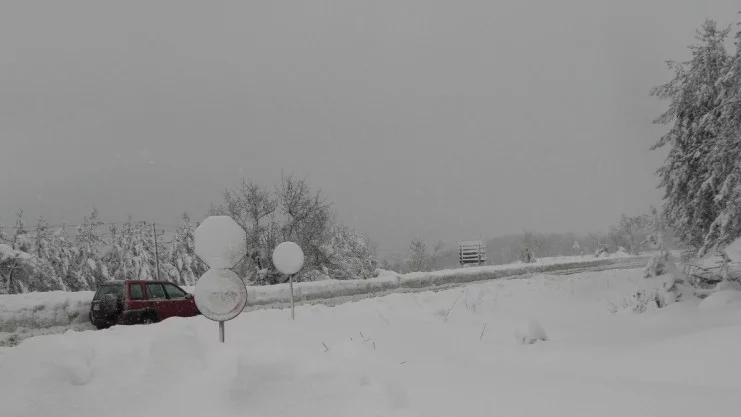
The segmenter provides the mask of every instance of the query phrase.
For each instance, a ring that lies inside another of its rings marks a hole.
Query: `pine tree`
[[[13,249],[9,244],[0,244],[0,293],[8,294],[23,293],[30,291],[29,280],[33,272],[33,268],[31,264],[32,256],[25,252]]]
[[[167,274],[170,280],[184,286],[188,286],[195,285],[196,281],[206,270],[205,266],[195,254],[194,237],[194,228],[187,213],[182,214],[182,223],[177,227],[164,263],[163,268]]]
[[[670,145],[670,150],[664,165],[658,171],[665,194],[664,212],[669,223],[677,232],[682,242],[701,251],[708,246],[709,231],[719,212],[718,192],[727,178],[731,164],[719,153],[720,120],[721,113],[717,105],[721,92],[718,81],[729,66],[729,58],[723,44],[729,31],[718,29],[715,22],[708,20],[703,25],[697,36],[700,44],[691,47],[692,59],[689,63],[668,62],[669,68],[675,71],[675,79],[653,90],[651,94],[670,101],[669,109],[657,119],[654,123],[671,124],[670,130],[651,149]]]
[[[5,228],[0,223],[0,244],[6,244],[9,242],[8,237],[5,231]]]
[[[73,290],[91,290],[95,289],[102,283],[110,279],[108,273],[106,265],[102,262],[98,254],[98,248],[104,245],[105,241],[98,232],[98,228],[103,224],[100,220],[98,211],[94,208],[89,217],[85,217],[83,224],[78,227],[76,239],[77,243],[77,250],[70,288]]]
[[[49,244],[50,258],[52,265],[56,274],[62,281],[64,285],[68,290],[76,288],[78,286],[73,268],[77,252],[77,248],[73,245],[69,236],[66,230],[66,226],[63,226],[51,234]]]
[[[32,239],[30,235],[26,225],[23,219],[23,210],[18,210],[16,214],[17,219],[16,220],[15,232],[12,239],[12,249],[28,253],[32,252]]]
[[[741,32],[737,32],[736,37],[736,48],[735,55],[731,58],[727,68],[721,75],[717,83],[719,89],[717,129],[718,139],[712,153],[708,155],[706,164],[714,167],[717,176],[724,179],[718,187],[714,202],[718,207],[718,213],[710,227],[709,231],[705,238],[703,252],[715,247],[728,245],[741,235]]]
[[[408,261],[408,265],[411,272],[426,271],[428,270],[428,256],[425,243],[419,239],[414,239],[410,245],[410,257]]]
[[[116,279],[131,279],[152,280],[156,278],[156,270],[154,252],[154,242],[151,229],[143,222],[134,222],[130,217],[127,222],[123,224],[121,230],[117,234],[117,240],[113,247],[115,251],[115,255],[110,256],[117,258],[117,269],[115,275]]]
[[[118,280],[126,279],[126,275],[124,267],[123,252],[121,244],[121,233],[115,224],[109,227],[110,237],[110,245],[108,250],[102,259],[108,270],[111,279]]]
[[[54,257],[55,253],[52,247],[52,234],[49,225],[42,216],[38,221],[34,229],[33,256],[33,275],[31,279],[33,291],[67,290],[67,286],[54,268]]]

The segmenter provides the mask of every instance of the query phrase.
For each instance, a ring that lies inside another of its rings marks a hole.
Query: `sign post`
[[[247,292],[244,282],[230,268],[234,267],[246,253],[246,246],[244,238],[244,231],[234,220],[227,216],[210,216],[195,230],[195,253],[211,268],[199,278],[194,291],[194,299],[199,310],[204,317],[219,323],[219,341],[225,343],[225,327],[224,322],[232,319],[242,312],[247,302]]]
[[[277,270],[283,274],[289,276],[291,319],[295,319],[294,299],[293,286],[293,275],[300,271],[303,266],[305,258],[302,250],[299,245],[293,242],[283,242],[276,247],[272,256],[273,263]]]

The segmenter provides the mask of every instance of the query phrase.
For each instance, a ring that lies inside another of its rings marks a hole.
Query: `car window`
[[[130,290],[130,295],[132,300],[141,300],[145,297],[143,297],[143,292],[142,288],[140,284],[131,284],[129,288]]]
[[[161,284],[147,284],[147,289],[148,297],[150,300],[157,299],[164,299],[166,298],[165,293],[163,289]]]
[[[181,299],[185,297],[186,293],[182,290],[176,286],[172,284],[164,284],[165,289],[167,294],[170,299]]]
[[[108,294],[114,294],[118,299],[123,299],[123,285],[119,284],[110,284],[108,285],[104,285],[100,287],[94,298],[96,300],[100,299],[104,296]]]

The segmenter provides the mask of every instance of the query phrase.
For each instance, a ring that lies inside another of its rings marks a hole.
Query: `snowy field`
[[[589,256],[544,258],[533,264],[517,263],[513,264],[454,269],[420,273],[399,274],[385,270],[379,277],[366,280],[329,280],[297,283],[294,291],[296,300],[300,302],[342,297],[351,298],[360,295],[387,293],[402,289],[430,287],[517,275],[634,262],[637,258],[614,254],[608,257],[599,259]],[[0,346],[13,345],[26,338],[41,334],[60,333],[69,329],[84,330],[93,328],[88,319],[89,306],[94,293],[90,291],[74,292],[53,291],[52,292],[0,295]],[[249,287],[249,305],[247,310],[269,306],[284,306],[289,302],[290,292],[288,284]],[[192,287],[184,288],[192,292]]]
[[[294,323],[286,310],[270,309],[247,312],[226,324],[226,345],[217,343],[217,325],[201,317],[170,319],[152,326],[119,326],[103,331],[72,332],[31,338],[14,347],[0,349],[0,417],[170,416],[188,417],[255,416],[416,416],[557,416],[582,417],[741,416],[741,299],[727,296],[688,302],[641,314],[609,312],[609,305],[629,295],[641,280],[641,269],[605,271],[566,276],[537,276],[531,279],[494,281],[441,291],[398,294],[335,306],[298,306]],[[515,337],[525,318],[537,319],[550,340],[523,346]]]

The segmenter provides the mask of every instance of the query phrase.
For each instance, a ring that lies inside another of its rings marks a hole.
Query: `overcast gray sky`
[[[621,213],[640,213],[661,199],[654,174],[664,155],[647,150],[664,129],[649,123],[666,105],[649,96],[649,88],[669,79],[664,60],[689,58],[686,46],[705,17],[729,24],[737,21],[738,0],[553,0],[445,1],[435,0],[195,1],[5,1],[0,14],[0,222],[12,223],[14,210],[23,208],[30,219],[42,214],[51,222],[77,223],[95,204],[105,221],[120,221],[129,216],[172,224],[184,210],[199,219],[224,188],[246,177],[267,185],[280,180],[281,170],[305,176],[335,202],[339,214],[350,225],[368,233],[385,250],[404,249],[412,237],[456,241],[529,230],[556,231],[602,230]]]

